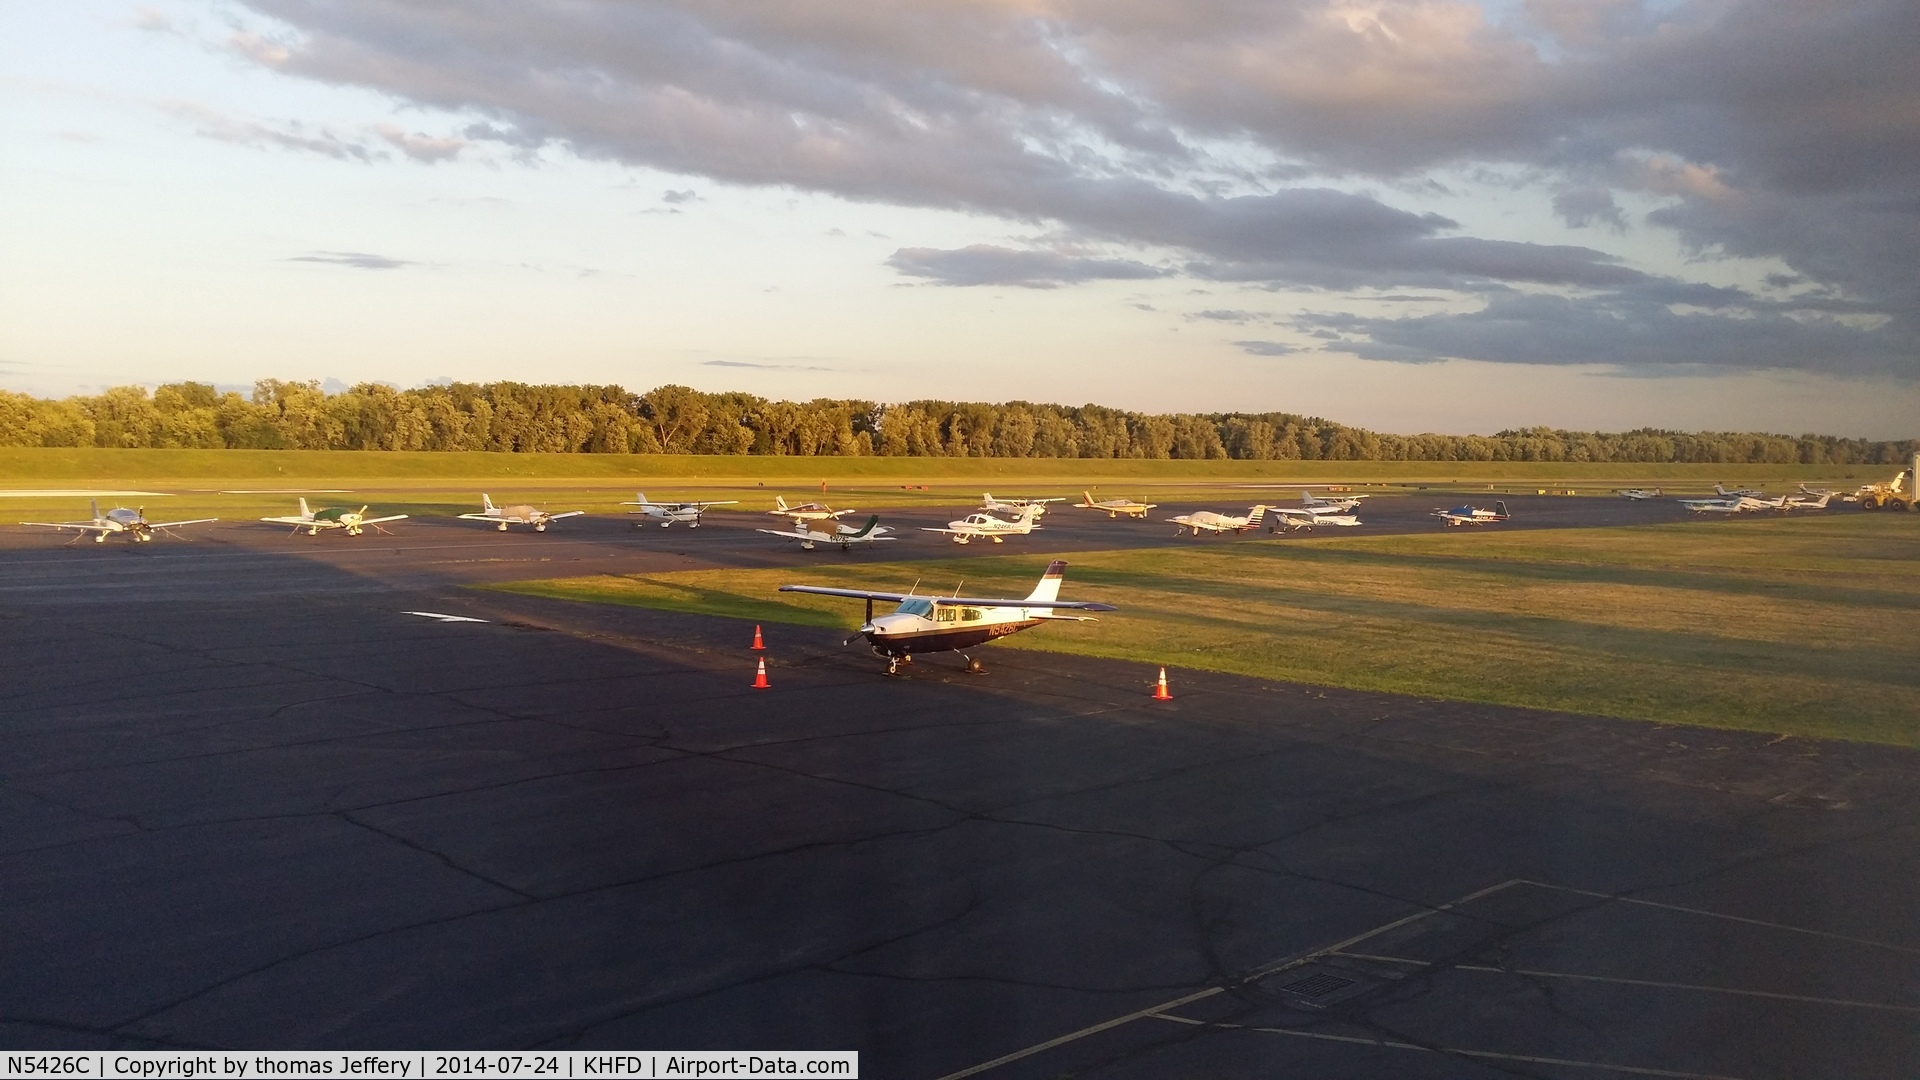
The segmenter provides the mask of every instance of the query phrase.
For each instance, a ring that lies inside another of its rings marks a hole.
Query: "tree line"
[[[775,401],[744,393],[708,393],[673,384],[636,394],[617,386],[453,383],[405,390],[369,382],[328,394],[317,381],[258,381],[249,396],[196,382],[116,387],[97,395],[50,400],[0,390],[0,446],[475,451],[648,454],[1309,460],[1678,462],[1686,463],[1889,464],[1907,459],[1920,440],[1879,441],[1808,434],[1692,433],[1647,429],[1618,433],[1580,432],[1537,427],[1479,435],[1388,435],[1291,412],[1146,414],[1094,405],[920,401],[889,403],[855,400]]]

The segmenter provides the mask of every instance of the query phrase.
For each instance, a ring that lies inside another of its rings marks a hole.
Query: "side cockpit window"
[[[924,618],[933,618],[933,605],[930,600],[914,598],[904,600],[895,611],[900,614],[914,615]]]

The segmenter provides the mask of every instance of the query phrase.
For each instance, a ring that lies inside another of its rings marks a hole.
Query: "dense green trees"
[[[709,393],[668,385],[637,395],[617,386],[452,383],[402,391],[376,382],[328,395],[316,382],[261,380],[249,397],[193,382],[166,384],[151,392],[131,386],[57,401],[0,391],[0,446],[59,446],[645,453],[1300,460],[1539,461],[1869,464],[1901,462],[1920,443],[1746,433],[1685,433],[1647,429],[1611,434],[1531,428],[1483,436],[1382,434],[1292,413],[1144,414],[1097,406],[927,401],[886,404],[854,400],[772,401],[742,393]]]

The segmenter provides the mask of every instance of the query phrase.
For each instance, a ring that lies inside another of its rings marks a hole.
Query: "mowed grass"
[[[995,647],[1074,653],[1333,686],[1727,728],[1920,746],[1920,518],[1909,515],[1839,517],[1505,533],[1485,531],[1273,542],[1232,542],[1073,555],[1064,596],[1113,602],[1123,609],[1095,624],[1051,625],[1004,640]],[[530,594],[851,629],[864,613],[859,602],[776,593],[777,585],[795,582],[930,592],[1023,596],[1046,562],[1044,557],[979,557],[915,563],[855,563],[828,554],[786,569],[553,579],[501,587]]]

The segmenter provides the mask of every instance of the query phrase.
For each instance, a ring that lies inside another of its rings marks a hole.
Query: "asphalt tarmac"
[[[1147,669],[1094,660],[986,649],[990,676],[966,677],[953,657],[921,658],[901,680],[827,631],[768,627],[770,690],[752,690],[751,627],[733,621],[464,590],[465,583],[560,574],[1168,544],[1172,527],[1056,514],[1028,544],[958,548],[930,534],[854,554],[797,551],[721,519],[695,533],[579,518],[541,536],[436,520],[399,522],[390,535],[290,537],[270,527],[227,523],[146,545],[74,544],[12,527],[0,533],[0,1042],[10,1047],[858,1049],[868,1077],[1733,1077],[1745,1079],[1920,1076],[1920,754],[1896,750],[1317,689],[1172,669],[1174,701],[1149,700]],[[1507,500],[1525,527],[1667,519],[1676,506],[1551,497]],[[1369,514],[1369,528],[1437,528],[1417,498]]]

